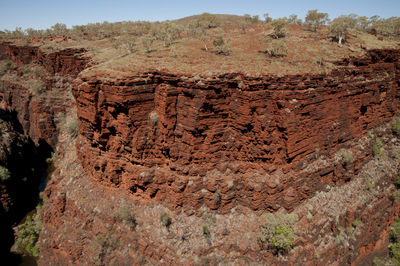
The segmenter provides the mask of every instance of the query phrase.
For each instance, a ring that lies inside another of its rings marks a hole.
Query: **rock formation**
[[[328,74],[254,78],[233,73],[212,77],[183,77],[170,73],[152,72],[136,73],[119,77],[91,76],[89,72],[78,74],[89,63],[80,50],[68,49],[50,53],[42,52],[39,48],[2,43],[0,47],[0,59],[10,58],[19,66],[33,62],[45,68],[46,93],[36,96],[20,81],[1,81],[0,86],[0,106],[2,110],[15,111],[24,131],[35,143],[44,142],[49,144],[57,153],[56,169],[45,190],[46,200],[42,210],[43,228],[41,235],[40,264],[173,264],[302,264],[306,265],[329,264],[364,264],[386,252],[389,226],[400,212],[400,205],[393,182],[399,170],[399,154],[400,140],[391,133],[390,124],[392,118],[400,113],[399,64],[400,50],[371,50],[364,58],[350,58],[337,63],[337,69]],[[299,219],[293,224],[297,236],[292,250],[283,256],[277,256],[260,241],[260,226],[265,222],[262,213],[295,213]],[[79,135],[76,141],[67,134],[65,127],[69,121],[59,119],[60,112],[70,118],[78,115]],[[371,148],[378,137],[386,148],[381,155],[373,157]],[[168,224],[159,221],[164,213],[172,220]],[[75,99],[71,98],[70,84]]]

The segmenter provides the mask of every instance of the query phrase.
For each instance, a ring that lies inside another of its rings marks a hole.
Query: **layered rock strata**
[[[169,203],[171,207],[190,206],[195,209],[203,204],[212,205],[212,197],[205,196],[204,189],[212,193],[220,191],[222,200],[219,208],[228,209],[239,204],[257,210],[274,208],[277,204],[291,208],[323,187],[351,177],[344,177],[339,168],[334,165],[303,175],[301,169],[320,154],[331,154],[351,140],[358,138],[371,129],[390,119],[400,112],[399,68],[399,50],[372,50],[365,58],[345,60],[340,68],[327,75],[298,75],[294,76],[251,78],[236,74],[228,74],[217,77],[202,78],[197,76],[190,78],[163,73],[145,73],[113,80],[97,77],[83,76],[75,82],[73,93],[77,102],[80,131],[78,150],[79,158],[88,174],[103,184],[128,190],[132,194],[147,200],[153,199]],[[358,157],[353,163],[355,173],[368,158],[369,154],[365,157]],[[284,172],[285,180],[276,185],[271,175]],[[253,200],[242,201],[250,196]]]
[[[269,264],[274,265],[369,264],[374,257],[387,253],[389,226],[398,215],[400,206],[394,180],[399,170],[399,139],[392,134],[389,121],[399,113],[399,50],[373,50],[364,58],[352,58],[338,63],[338,69],[327,75],[306,75],[252,78],[236,74],[228,74],[217,77],[186,77],[165,73],[151,72],[116,78],[82,75],[72,83],[79,122],[79,135],[76,141],[65,131],[75,115],[74,103],[69,93],[69,84],[86,63],[81,65],[82,55],[63,51],[50,56],[34,48],[3,44],[6,49],[0,49],[0,59],[10,58],[19,64],[33,62],[43,64],[49,75],[45,77],[47,93],[35,97],[21,80],[5,81],[0,85],[1,108],[16,112],[24,130],[36,142],[43,141],[54,147],[57,156],[56,169],[45,191],[46,200],[41,213],[43,224],[40,243],[40,264],[102,264],[109,265],[138,264]],[[265,221],[261,214],[288,211],[297,215],[298,219],[294,226],[297,237],[292,250],[283,256],[275,256],[265,243],[260,243],[260,227]],[[380,157],[371,157],[371,147],[379,137],[385,147]],[[159,219],[166,212],[172,220],[168,227]],[[66,119],[60,119],[59,114],[64,112]],[[67,54],[71,60],[64,60],[63,54]]]

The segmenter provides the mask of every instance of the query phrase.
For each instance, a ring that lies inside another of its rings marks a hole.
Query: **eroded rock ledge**
[[[103,184],[127,190],[134,196],[148,200],[162,201],[172,207],[197,208],[204,204],[213,209],[227,210],[239,204],[255,210],[284,208],[291,209],[327,185],[351,180],[337,164],[328,165],[323,169],[310,170],[306,166],[321,154],[329,155],[341,148],[345,148],[348,141],[358,138],[371,129],[389,120],[400,111],[399,66],[400,50],[373,50],[364,58],[354,58],[338,63],[341,67],[328,75],[298,75],[294,76],[251,78],[236,74],[228,74],[217,77],[185,77],[164,73],[145,73],[119,79],[82,76],[75,83],[73,92],[77,102],[80,134],[77,146],[79,158],[88,174]],[[351,166],[356,174],[369,157],[368,152],[360,157],[356,157]],[[217,192],[222,200],[216,205],[214,198]]]

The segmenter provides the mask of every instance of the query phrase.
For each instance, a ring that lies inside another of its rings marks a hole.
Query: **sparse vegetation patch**
[[[264,224],[260,227],[259,238],[261,242],[272,250],[276,254],[284,254],[288,252],[293,247],[294,241],[298,238],[295,232],[294,225],[298,220],[297,215],[293,214],[276,213],[274,214],[269,213],[264,215]]]
[[[36,213],[31,216],[27,216],[25,221],[17,227],[17,236],[14,247],[16,252],[24,254],[27,254],[36,258],[38,258],[40,253],[39,245],[40,239],[40,235],[42,228],[42,221],[40,215],[40,210],[42,206],[41,202],[36,209]]]

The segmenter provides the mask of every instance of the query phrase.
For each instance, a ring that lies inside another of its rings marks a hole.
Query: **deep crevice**
[[[46,159],[51,157],[53,151],[48,143],[42,140],[36,145],[29,137],[25,135],[19,122],[16,113],[0,110],[0,165],[9,171],[9,178],[0,181],[0,188],[2,195],[0,207],[0,218],[1,233],[4,237],[1,242],[0,247],[0,252],[2,259],[11,263],[10,265],[16,265],[27,259],[33,264],[35,259],[20,255],[9,252],[14,242],[14,234],[13,227],[18,225],[25,217],[29,213],[34,209],[39,202],[39,193],[44,190],[47,180],[47,172],[50,167]]]

